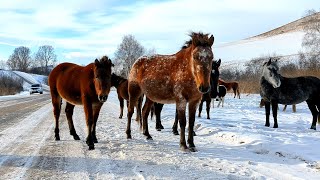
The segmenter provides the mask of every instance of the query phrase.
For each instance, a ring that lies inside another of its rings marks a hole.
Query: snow
[[[20,167],[10,166],[11,170],[17,177],[22,178],[28,177],[28,173],[36,173],[32,178],[75,179],[291,179],[320,179],[320,155],[319,150],[320,131],[310,130],[312,116],[305,103],[297,104],[297,113],[292,113],[290,105],[285,113],[281,111],[281,105],[278,115],[279,128],[264,127],[265,120],[264,109],[259,108],[260,96],[256,94],[252,95],[242,95],[242,99],[234,99],[232,94],[227,94],[223,108],[211,108],[210,120],[206,119],[205,111],[202,111],[202,118],[196,117],[196,125],[200,126],[196,131],[197,135],[194,140],[198,152],[192,153],[186,153],[179,150],[179,136],[174,136],[171,132],[175,114],[175,105],[164,105],[162,113],[162,123],[165,128],[162,132],[155,131],[155,120],[149,120],[149,131],[154,140],[146,140],[139,130],[137,123],[133,119],[132,126],[132,139],[127,141],[125,131],[127,122],[126,118],[118,119],[120,109],[116,91],[111,91],[107,101],[103,106],[97,124],[97,135],[99,143],[95,145],[96,150],[90,151],[85,143],[86,132],[83,108],[77,105],[74,114],[74,123],[81,141],[74,141],[69,134],[66,118],[63,111],[60,120],[60,131],[61,141],[53,141],[54,124],[51,103],[46,105],[9,128],[0,132],[0,165],[10,157],[19,158],[26,161]],[[29,139],[32,143],[25,145],[22,151],[17,151],[19,144],[25,144]],[[41,163],[37,164],[32,160],[41,158]],[[10,143],[14,143],[16,148],[10,149]],[[0,101],[4,99],[9,97],[0,97]],[[57,165],[52,167],[45,163]],[[273,122],[271,117],[271,126]]]
[[[0,74],[1,76],[1,72],[2,73],[6,75],[10,75],[14,77],[19,77],[23,79],[23,87],[24,91],[28,91],[29,90],[31,85],[33,84],[37,84],[41,83],[43,88],[45,91],[49,91],[49,87],[50,86],[46,85],[47,78],[48,76],[33,74],[31,74],[19,71],[14,71],[0,70]]]
[[[289,55],[296,54],[303,49],[302,48],[301,43],[305,32],[299,31],[295,32],[291,32],[269,37],[265,38],[261,38],[259,37],[247,39],[229,43],[225,43],[214,45],[213,50],[216,58],[221,58],[223,63],[228,62],[239,62],[248,61],[254,58],[276,54],[279,55]]]

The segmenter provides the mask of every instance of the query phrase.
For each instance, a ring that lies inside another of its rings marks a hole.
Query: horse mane
[[[98,66],[98,64],[104,65],[102,64],[111,64],[112,67],[114,67],[114,65],[109,57],[105,55],[106,56],[103,56],[100,60],[96,59],[95,58],[95,62]]]
[[[196,46],[202,46],[206,47],[207,46],[211,46],[209,34],[205,34],[201,32],[195,33],[197,32],[192,32],[188,35],[192,38],[191,39],[185,42],[181,49],[185,49],[191,46],[192,44]]]

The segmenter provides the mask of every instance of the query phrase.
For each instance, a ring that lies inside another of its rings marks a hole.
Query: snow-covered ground
[[[264,109],[258,108],[260,99],[259,95],[242,95],[242,99],[234,99],[232,95],[228,94],[223,108],[211,108],[211,120],[206,119],[205,112],[202,112],[202,118],[196,118],[196,123],[201,125],[196,132],[195,143],[199,152],[191,153],[185,153],[179,150],[179,136],[175,136],[170,132],[174,119],[175,105],[165,105],[162,114],[162,122],[165,128],[162,132],[155,131],[155,120],[149,120],[149,130],[154,140],[147,140],[140,132],[136,121],[132,122],[132,139],[127,141],[125,132],[127,120],[118,118],[119,114],[119,104],[115,90],[110,92],[108,101],[104,104],[100,114],[97,126],[97,135],[99,142],[93,151],[89,151],[85,142],[86,132],[83,108],[77,105],[74,114],[74,124],[82,141],[74,141],[70,135],[64,111],[62,111],[60,126],[61,141],[54,141],[54,124],[51,103],[46,105],[0,133],[0,179],[112,179],[289,179],[320,179],[320,132],[309,129],[311,125],[311,115],[305,103],[297,104],[297,113],[292,113],[290,105],[285,112],[280,111],[278,116],[279,124],[279,129],[264,126]]]

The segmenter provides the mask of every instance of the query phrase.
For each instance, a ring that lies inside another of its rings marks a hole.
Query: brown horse
[[[219,79],[219,85],[224,85],[227,89],[227,91],[230,91],[232,89],[234,93],[234,99],[237,95],[240,100],[240,98],[239,83],[235,81],[231,82],[227,82],[221,79]]]
[[[129,96],[128,91],[128,80],[124,78],[113,73],[112,72],[111,81],[111,86],[113,86],[117,89],[118,99],[120,103],[120,113],[119,118],[121,119],[123,116],[124,100],[128,101],[127,102],[127,107],[128,105]],[[137,109],[137,114],[136,121],[142,122],[140,121],[141,113],[141,107],[142,99],[141,99],[138,104]]]
[[[94,149],[94,143],[98,143],[96,136],[96,125],[99,113],[102,105],[107,100],[111,85],[111,68],[113,65],[111,61],[107,56],[103,56],[100,61],[96,59],[95,62],[84,67],[70,63],[63,63],[54,68],[50,74],[48,79],[52,101],[55,120],[55,139],[60,141],[59,130],[59,120],[61,109],[62,98],[66,100],[66,108],[65,110],[68,122],[70,133],[76,141],[80,139],[75,130],[72,118],[74,107],[76,105],[83,105],[86,118],[87,130],[88,135],[86,141],[89,147],[89,150]]]
[[[194,143],[193,133],[195,118],[196,108],[201,99],[202,95],[210,90],[210,76],[213,54],[211,47],[213,45],[214,37],[207,34],[193,32],[191,35],[191,40],[187,41],[180,51],[172,55],[156,55],[149,57],[141,57],[135,62],[130,72],[128,85],[129,95],[128,121],[126,133],[127,133],[127,138],[131,139],[131,120],[134,107],[137,103],[139,98],[143,93],[147,96],[142,115],[143,123],[143,133],[148,139],[152,139],[148,130],[148,115],[154,102],[163,103],[161,104],[175,103],[177,108],[180,127],[180,146],[182,150],[196,151]],[[189,127],[188,138],[189,150],[186,144],[185,136],[186,118],[186,109],[187,103],[189,110]]]

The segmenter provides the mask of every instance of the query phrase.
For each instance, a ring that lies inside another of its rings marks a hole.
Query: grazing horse
[[[234,99],[237,95],[240,100],[240,96],[239,83],[234,81],[232,82],[227,82],[221,79],[219,79],[219,85],[224,85],[227,89],[227,91],[230,91],[232,89],[234,93]]]
[[[224,99],[227,92],[227,88],[223,85],[219,85],[218,88],[217,94],[215,98],[216,99],[220,102],[218,103],[217,107],[219,107],[222,102],[222,108],[224,105]],[[212,102],[214,103],[214,101]],[[214,108],[214,104],[213,105]]]
[[[270,114],[270,104],[272,105],[272,109],[274,121],[274,128],[278,128],[277,117],[278,103],[287,105],[298,104],[304,101],[306,101],[310,110],[312,114],[313,118],[312,124],[310,129],[316,130],[316,126],[317,118],[320,122],[320,117],[319,113],[320,107],[320,79],[316,77],[308,76],[304,76],[292,78],[282,77],[278,72],[279,68],[277,62],[278,61],[272,61],[270,57],[269,61],[263,64],[262,76],[260,82],[261,87],[260,90],[260,94],[265,102],[266,121],[265,126],[270,126],[269,118]]]
[[[107,100],[111,85],[111,68],[113,65],[111,61],[107,56],[103,56],[100,60],[96,59],[95,62],[84,67],[70,63],[62,63],[53,69],[48,78],[48,82],[50,87],[50,91],[52,99],[53,111],[55,119],[55,139],[60,141],[59,130],[59,120],[61,109],[62,98],[66,100],[66,108],[65,110],[68,122],[70,133],[74,138],[76,140],[80,140],[79,136],[78,136],[74,127],[72,118],[75,105],[83,105],[86,118],[87,134],[86,142],[90,150],[94,149],[94,143],[98,143],[96,136],[96,125],[100,110],[103,104]]]
[[[207,119],[210,119],[210,108],[211,98],[215,95],[217,94],[217,88],[219,76],[220,75],[219,68],[221,64],[221,59],[217,60],[219,61],[213,61],[212,66],[212,71],[210,77],[211,88],[210,92],[203,94],[201,101],[199,105],[199,112],[198,117],[201,117],[201,113],[204,100],[205,102],[206,100],[206,105]]]
[[[120,76],[115,75],[117,74],[112,73],[111,80],[111,86],[113,86],[117,89],[118,99],[120,103],[120,113],[119,118],[121,119],[123,116],[124,100],[128,101],[127,102],[127,107],[128,105],[129,96],[128,91],[128,80]],[[141,105],[142,99],[140,99],[137,108],[137,112],[136,121],[141,122],[140,119],[141,115]],[[138,107],[139,105],[140,107]]]
[[[128,85],[129,95],[128,121],[126,133],[127,133],[127,138],[131,138],[131,119],[134,107],[138,101],[138,99],[142,94],[146,94],[146,101],[142,112],[143,126],[143,133],[148,139],[152,139],[148,130],[148,115],[154,102],[163,103],[161,104],[175,103],[177,108],[180,127],[180,146],[183,151],[197,151],[194,144],[193,131],[197,106],[201,99],[202,95],[210,90],[210,77],[213,55],[211,47],[214,41],[214,37],[207,34],[191,32],[191,40],[187,41],[180,51],[172,55],[156,55],[149,57],[140,57],[133,65],[130,72]],[[186,119],[186,111],[187,103],[189,110],[189,126],[188,139],[189,149],[186,143],[185,135]]]

